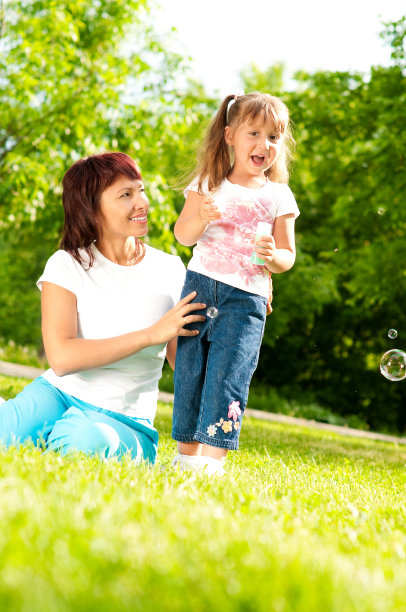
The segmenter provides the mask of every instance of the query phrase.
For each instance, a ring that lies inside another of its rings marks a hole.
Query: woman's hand
[[[221,218],[222,214],[214,202],[213,197],[205,197],[201,202],[199,212],[201,220],[206,224]]]
[[[153,345],[165,343],[178,336],[195,336],[200,332],[197,330],[184,329],[185,325],[196,322],[206,320],[203,315],[189,314],[192,312],[198,310],[206,309],[206,304],[200,303],[190,303],[196,296],[196,291],[193,291],[181,300],[170,310],[164,315],[153,325],[146,330],[148,334],[149,340],[148,344]]]

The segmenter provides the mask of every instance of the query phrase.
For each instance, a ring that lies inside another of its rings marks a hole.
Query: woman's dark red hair
[[[90,268],[95,260],[91,247],[93,243],[99,236],[97,221],[100,210],[101,194],[122,175],[133,181],[142,179],[140,171],[133,159],[124,153],[116,152],[110,152],[83,158],[71,166],[62,179],[63,191],[62,198],[65,218],[60,248],[69,252],[80,264],[87,262]],[[89,259],[84,258],[80,250],[81,248],[87,253]]]

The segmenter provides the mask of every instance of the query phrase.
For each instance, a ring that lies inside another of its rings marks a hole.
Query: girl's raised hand
[[[261,236],[259,240],[255,244],[255,251],[257,255],[265,261],[265,265],[270,263],[274,260],[276,248],[275,240],[273,236]]]
[[[206,309],[206,304],[200,303],[190,303],[196,296],[196,291],[193,291],[182,299],[153,325],[147,330],[149,337],[149,344],[153,345],[165,343],[177,336],[194,336],[198,334],[198,330],[192,330],[184,329],[185,325],[196,322],[205,320],[204,315],[189,314],[192,312],[198,310]]]
[[[201,202],[199,212],[201,218],[203,222],[207,224],[211,222],[221,218],[221,213],[217,206],[216,206],[214,201],[212,197],[205,197]]]

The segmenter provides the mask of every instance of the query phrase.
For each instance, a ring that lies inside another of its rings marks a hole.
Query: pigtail
[[[196,174],[199,178],[198,190],[202,193],[202,187],[203,183],[207,178],[209,191],[215,190],[228,174],[231,167],[230,151],[225,139],[225,128],[227,125],[227,115],[230,102],[236,97],[233,95],[228,95],[223,101],[216,115],[210,125],[200,154],[200,161],[197,166]]]

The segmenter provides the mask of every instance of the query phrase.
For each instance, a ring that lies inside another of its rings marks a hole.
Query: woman
[[[42,443],[47,450],[56,450],[64,454],[76,449],[108,458],[128,453],[138,462],[145,460],[153,463],[156,457],[158,436],[153,424],[157,404],[158,384],[165,355],[173,368],[175,359],[177,335],[194,336],[198,331],[183,329],[186,324],[204,320],[203,315],[189,314],[197,305],[189,303],[197,295],[193,292],[177,303],[184,279],[185,270],[180,258],[152,248],[139,239],[148,232],[148,203],[139,169],[130,157],[122,153],[106,153],[78,160],[63,177],[63,202],[65,217],[61,249],[51,256],[37,285],[42,292],[42,331],[45,350],[51,368],[30,384],[14,399],[0,405],[0,442],[7,446],[31,440],[36,444]]]

